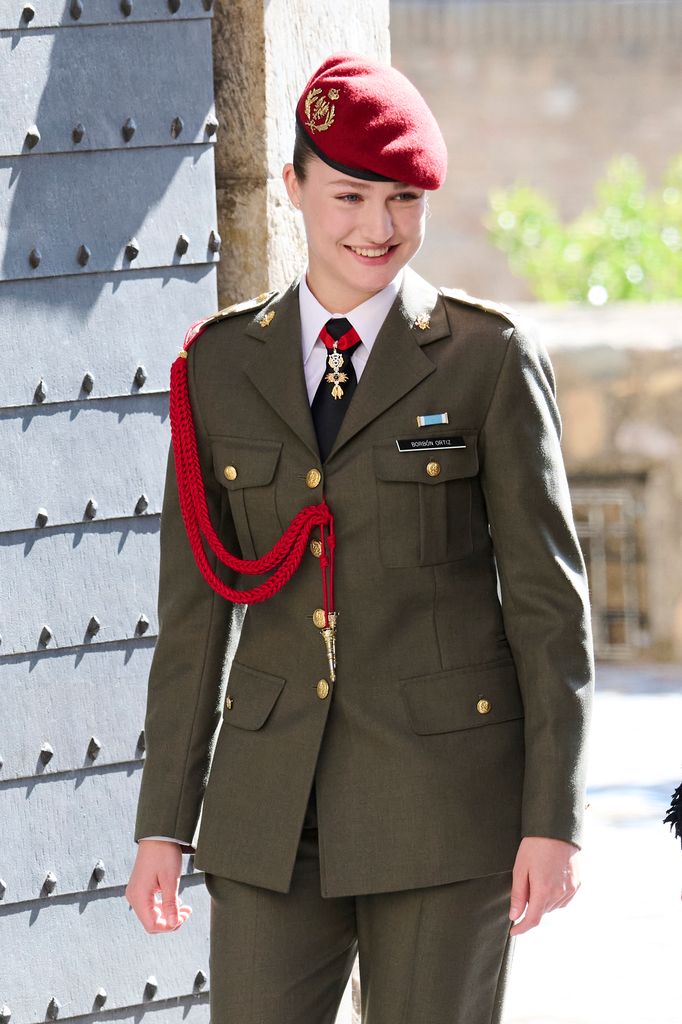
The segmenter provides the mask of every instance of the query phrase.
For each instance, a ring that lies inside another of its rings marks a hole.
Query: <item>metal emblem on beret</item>
[[[304,104],[305,114],[308,119],[306,125],[312,133],[325,131],[329,129],[335,120],[335,110],[334,101],[338,100],[340,93],[337,88],[330,88],[325,97],[321,88],[317,87],[309,90]]]

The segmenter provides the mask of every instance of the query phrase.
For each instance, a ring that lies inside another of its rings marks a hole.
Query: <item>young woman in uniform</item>
[[[428,193],[444,183],[447,155],[441,132],[421,94],[389,65],[346,53],[331,55],[311,76],[296,106],[296,152],[282,172],[289,198],[304,220],[308,265],[283,292],[265,293],[192,324],[171,372],[171,444],[161,522],[159,636],[149,677],[145,759],[135,832],[139,852],[125,895],[148,932],[176,930],[192,910],[178,899],[182,850],[194,852],[211,897],[210,1007],[212,1024],[332,1024],[358,952],[364,1024],[489,1024],[500,1021],[514,939],[571,899],[578,888],[585,777],[585,743],[594,685],[587,581],[562,460],[554,375],[545,347],[511,309],[424,281],[409,265],[424,241]],[[237,642],[221,691],[226,646]]]

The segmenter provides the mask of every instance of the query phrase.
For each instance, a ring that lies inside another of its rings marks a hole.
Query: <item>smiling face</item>
[[[312,154],[306,162],[304,181],[298,180],[291,162],[284,166],[283,177],[290,199],[302,211],[308,246],[308,285],[320,303],[332,313],[346,313],[385,287],[419,250],[424,238],[426,202],[426,191],[401,182],[369,181],[341,173]]]

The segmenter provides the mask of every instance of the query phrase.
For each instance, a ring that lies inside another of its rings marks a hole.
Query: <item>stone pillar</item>
[[[329,53],[350,50],[389,61],[389,0],[338,0],[333,4],[302,4],[297,0],[217,0],[213,24],[213,49],[215,96],[219,127],[216,154],[216,179],[219,229],[222,239],[221,260],[217,274],[220,307],[270,289],[284,287],[305,265],[305,241],[301,216],[291,207],[281,177],[282,166],[292,158],[295,103],[310,74]]]

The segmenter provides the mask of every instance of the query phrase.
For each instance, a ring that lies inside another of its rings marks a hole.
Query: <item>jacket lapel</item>
[[[451,334],[442,297],[437,290],[407,265],[401,288],[379,332],[327,460],[334,458],[338,451],[366,426],[436,369],[436,364],[425,354],[424,345]],[[279,298],[272,301],[246,329],[246,333],[264,343],[255,347],[244,368],[257,388],[318,460],[319,450],[306,388],[301,355],[301,329],[298,295],[299,276]],[[261,327],[258,321],[272,311],[276,313],[267,327]]]

